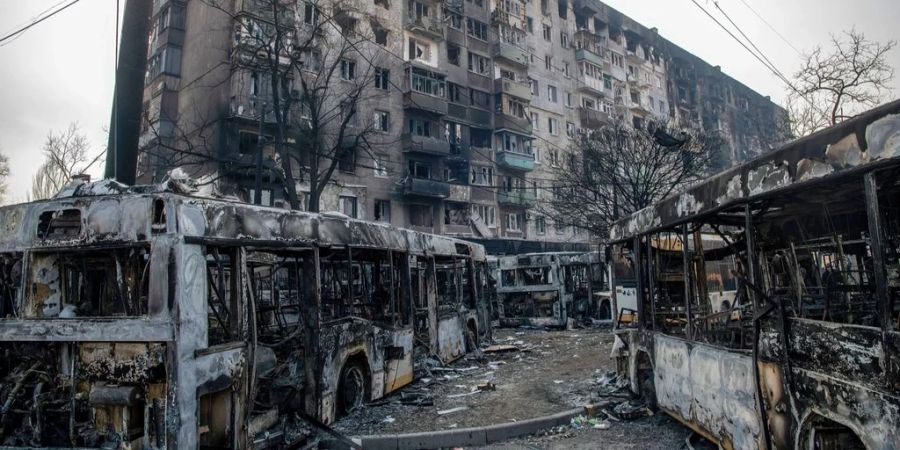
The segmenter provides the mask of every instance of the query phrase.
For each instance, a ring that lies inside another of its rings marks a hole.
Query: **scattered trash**
[[[386,418],[381,421],[384,423],[393,423],[397,420],[390,416],[387,416]]]
[[[564,382],[561,380],[553,380],[553,383],[556,384],[561,384]]]
[[[448,396],[445,397],[450,399],[464,397],[476,394],[482,392],[482,391],[476,389],[472,391],[463,393],[447,395]]]
[[[442,415],[451,414],[457,412],[468,410],[470,408],[467,406],[462,406],[454,408],[453,408],[446,410],[442,410],[437,412],[438,415]]]
[[[431,393],[411,391],[402,391],[400,394],[400,403],[405,405],[418,406],[433,406],[433,399]]]
[[[612,426],[609,422],[595,418],[580,415],[580,416],[575,417],[570,420],[570,426],[575,429],[587,428],[600,429],[608,429]]]
[[[518,346],[512,345],[496,344],[488,347],[483,351],[486,353],[500,353],[515,352],[520,350]]]
[[[478,391],[494,391],[496,390],[496,386],[494,383],[490,382],[486,382],[478,385],[477,386]]]

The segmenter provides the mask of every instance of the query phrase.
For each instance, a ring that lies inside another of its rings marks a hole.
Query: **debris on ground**
[[[497,344],[496,345],[492,345],[484,349],[484,353],[498,353],[515,352],[520,350],[518,346],[513,345]]]
[[[439,415],[443,415],[450,414],[457,412],[464,411],[470,409],[466,406],[461,406],[459,407],[453,408],[446,410],[437,411],[438,416]]]

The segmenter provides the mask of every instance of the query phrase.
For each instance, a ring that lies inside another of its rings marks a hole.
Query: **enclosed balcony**
[[[536,201],[536,196],[533,190],[527,189],[516,189],[509,191],[502,191],[498,193],[498,203],[503,205],[525,207],[529,207],[534,205]]]
[[[526,51],[515,45],[503,42],[499,42],[494,45],[492,52],[492,56],[497,59],[526,68],[529,64],[529,57]]]
[[[531,123],[528,119],[505,114],[499,113],[494,115],[495,125],[494,123],[495,130],[507,130],[511,132],[528,135],[532,134],[533,129]]]
[[[576,50],[576,61],[587,61],[598,66],[603,67],[608,61],[604,57],[599,54],[585,48],[581,48]]]
[[[451,144],[444,139],[422,136],[411,134],[404,134],[402,137],[403,152],[409,152],[424,153],[433,155],[444,156],[450,155]]]
[[[410,177],[406,179],[403,188],[403,194],[444,199],[450,197],[451,188],[450,184],[445,182],[436,180]]]
[[[530,87],[527,83],[515,81],[503,78],[494,79],[494,93],[501,93],[527,100],[531,99],[531,91]]]
[[[613,119],[608,113],[585,107],[578,107],[578,114],[581,125],[583,128],[594,129],[601,128],[605,126],[613,124]]]
[[[407,11],[404,17],[404,28],[409,31],[433,40],[440,41],[444,39],[444,27],[441,21],[431,15],[425,15],[417,14],[413,11]]]
[[[528,154],[506,151],[498,151],[496,159],[498,166],[518,171],[533,171],[535,167],[535,162],[533,154]]]
[[[577,86],[579,90],[587,91],[597,95],[605,95],[608,93],[606,88],[605,88],[603,80],[585,75],[579,75],[578,80],[579,82]]]

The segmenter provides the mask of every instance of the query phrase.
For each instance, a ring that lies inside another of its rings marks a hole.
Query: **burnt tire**
[[[346,415],[362,407],[366,399],[367,383],[367,378],[364,370],[358,363],[352,363],[347,365],[342,369],[339,381],[337,398],[338,402],[338,411],[340,415]]]

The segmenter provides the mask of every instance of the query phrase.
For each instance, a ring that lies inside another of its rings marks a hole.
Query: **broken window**
[[[206,255],[207,307],[208,326],[207,339],[207,346],[214,346],[242,339],[239,335],[241,314],[240,309],[239,283],[240,278],[237,274],[237,261],[238,249],[232,248],[208,247]]]
[[[466,203],[452,202],[446,202],[444,212],[444,225],[468,226],[470,224],[469,213],[470,209]]]
[[[0,319],[17,315],[16,307],[17,301],[22,284],[22,255],[14,253],[4,253],[0,255]]]
[[[432,209],[431,205],[409,204],[410,218],[410,222],[412,226],[426,227],[429,228],[433,227]]]
[[[132,247],[100,250],[82,249],[76,251],[54,252],[34,252],[31,257],[29,273],[30,296],[25,313],[26,317],[61,318],[88,317],[133,317],[145,315],[148,309],[149,273],[149,247]]]
[[[400,281],[403,260],[407,255],[380,250],[356,249],[334,249],[323,253],[320,257],[323,316],[327,319],[338,319],[351,316],[393,325],[404,325],[409,323],[407,299]]]

